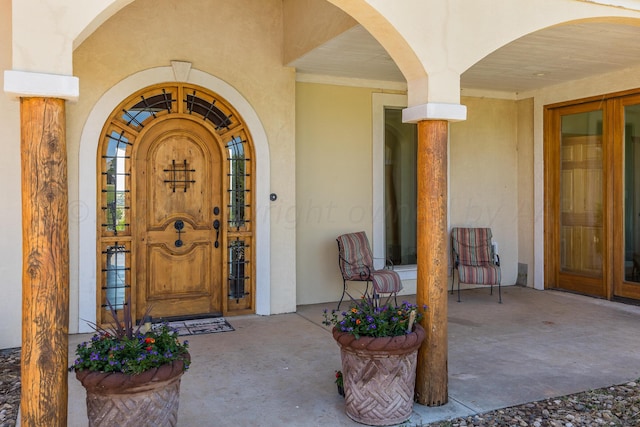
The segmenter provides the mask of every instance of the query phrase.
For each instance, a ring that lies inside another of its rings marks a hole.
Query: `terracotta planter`
[[[86,389],[87,395],[86,399],[89,427],[139,427],[143,426],[156,427],[173,427],[177,425],[180,383],[184,370],[184,362],[175,360],[173,363],[149,370],[137,375],[130,375],[119,373],[107,373],[84,370],[76,372],[76,377]]]
[[[337,328],[333,328],[333,337],[341,348],[342,368],[344,379],[346,414],[355,421],[363,424],[379,426],[399,424],[409,419],[413,409],[417,358],[417,351],[426,335],[424,330],[418,323],[412,333],[403,336],[378,338],[364,337],[357,339],[350,333],[339,332]]]

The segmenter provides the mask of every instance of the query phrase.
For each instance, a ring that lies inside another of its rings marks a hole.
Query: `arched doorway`
[[[198,85],[169,83],[145,88],[133,94],[115,108],[103,128],[98,149],[97,240],[97,324],[101,323],[111,303],[117,310],[130,301],[133,312],[139,319],[150,305],[154,317],[186,317],[217,314],[237,314],[255,311],[255,265],[253,253],[255,230],[252,196],[254,166],[251,136],[240,114],[222,97]]]

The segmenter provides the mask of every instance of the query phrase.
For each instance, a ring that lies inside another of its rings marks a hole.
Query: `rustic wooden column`
[[[418,121],[418,147],[417,174],[418,178],[417,227],[417,302],[419,306],[427,305],[428,309],[422,323],[427,335],[419,351],[416,384],[416,394],[418,402],[430,406],[439,406],[448,403],[448,349],[447,326],[447,270],[448,266],[447,249],[447,156],[448,122],[443,120]]]
[[[21,426],[26,427],[63,427],[67,425],[69,281],[68,216],[67,162],[65,126],[65,101],[60,98],[21,98],[22,214],[23,238],[23,279],[21,386]]]

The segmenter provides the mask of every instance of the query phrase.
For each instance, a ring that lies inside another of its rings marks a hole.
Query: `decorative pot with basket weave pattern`
[[[85,370],[76,371],[76,377],[86,389],[87,395],[86,399],[89,427],[173,427],[177,424],[180,384],[181,378],[185,370],[183,360],[177,360],[170,363],[133,375],[116,372],[109,373]]]
[[[412,332],[406,335],[386,337],[372,337],[362,336],[357,339],[351,332],[340,332],[337,328],[333,328],[333,337],[341,348],[342,368],[344,379],[346,414],[355,421],[364,424],[378,426],[399,424],[409,419],[413,409],[417,358],[417,351],[426,335],[424,329],[417,323]]]

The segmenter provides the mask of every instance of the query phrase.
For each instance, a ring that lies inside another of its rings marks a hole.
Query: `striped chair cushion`
[[[393,293],[398,292],[403,289],[401,280],[398,274],[391,270],[378,270],[373,273],[373,284],[375,292],[379,294],[382,293]]]
[[[373,259],[371,249],[366,234],[362,232],[351,233],[342,235],[337,238],[339,244],[340,254],[340,269],[345,280],[371,280],[370,274],[373,270]]]
[[[458,274],[460,283],[491,285],[499,285],[501,281],[501,272],[500,267],[492,264],[489,264],[481,266],[476,266],[462,265],[462,264],[458,266]]]
[[[493,264],[491,240],[492,234],[490,228],[452,228],[452,239],[453,249],[458,255],[458,260],[461,265],[470,266],[479,266],[489,264]]]

